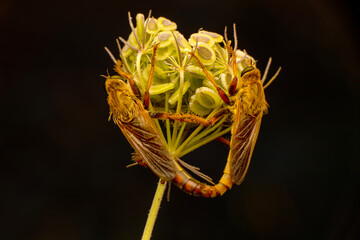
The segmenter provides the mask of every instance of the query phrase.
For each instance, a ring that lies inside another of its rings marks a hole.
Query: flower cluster
[[[213,79],[220,88],[226,93],[236,73],[239,79],[241,72],[249,62],[255,67],[255,60],[245,52],[235,49],[235,58],[233,58],[229,41],[219,34],[201,29],[186,39],[177,29],[177,24],[163,17],[156,18],[152,17],[145,18],[143,14],[137,14],[135,27],[129,13],[130,26],[132,30],[127,39],[119,38],[124,45],[121,48],[118,40],[122,71],[130,76],[134,81],[140,95],[143,96],[147,88],[150,74],[151,84],[149,90],[151,103],[150,110],[180,114],[188,114],[209,119],[221,108],[227,107],[209,78]],[[227,124],[228,116],[225,116],[213,126],[199,126],[191,132],[187,131],[197,125],[186,123],[171,122],[167,120],[165,126],[161,126],[156,119],[154,120],[163,136],[163,130],[166,129],[166,141],[169,147],[176,156],[181,156],[229,132],[232,124]],[[155,46],[157,47],[155,61],[152,62]],[[236,72],[233,68],[233,62],[236,58]],[[155,66],[151,74],[152,63]]]
[[[222,36],[216,33],[203,30],[200,30],[196,33],[192,34],[188,40],[177,30],[177,24],[163,17],[156,19],[153,17],[145,19],[143,14],[137,14],[136,19],[136,25],[126,41],[121,38],[125,44],[121,50],[122,60],[127,71],[132,74],[139,90],[143,94],[146,88],[151,66],[151,56],[153,52],[153,46],[158,43],[159,45],[156,54],[156,58],[155,69],[150,89],[151,102],[159,108],[165,109],[164,98],[169,105],[167,111],[174,111],[180,98],[182,99],[181,112],[189,112],[202,116],[208,115],[211,111],[220,107],[223,103],[215,88],[206,76],[200,66],[189,54],[193,50],[196,57],[200,60],[219,86],[226,91],[233,77],[232,69],[229,65],[231,60],[226,45]],[[241,58],[248,58],[254,63],[256,62],[248,55],[244,52],[237,50],[237,61],[240,63]],[[243,68],[241,64],[238,64],[239,74]]]

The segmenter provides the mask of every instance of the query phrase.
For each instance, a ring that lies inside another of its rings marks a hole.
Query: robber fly
[[[133,156],[133,160],[140,165],[149,167],[159,178],[165,181],[172,182],[186,193],[196,196],[209,197],[214,197],[224,193],[229,188],[231,188],[231,179],[229,173],[225,174],[221,181],[215,185],[208,176],[198,171],[198,168],[192,166],[184,162],[172,154],[167,147],[158,130],[145,108],[147,107],[147,102],[143,103],[134,93],[135,86],[131,86],[134,82],[130,75],[121,69],[121,63],[118,59],[114,68],[121,77],[117,78],[106,76],[105,88],[108,94],[107,100],[110,108],[110,117],[122,132],[135,151]],[[182,168],[180,164],[207,181],[214,185],[211,185],[201,182],[195,179]],[[155,44],[152,61],[155,61],[156,50],[157,46]],[[123,80],[120,78],[124,78],[129,81],[129,85]],[[151,73],[149,79],[151,82]]]
[[[230,47],[231,42],[227,41],[226,47],[229,54],[229,65],[232,69],[233,77],[228,90],[228,94],[220,88],[199,59],[193,52],[190,53],[198,63],[207,77],[217,90],[224,103],[228,105],[229,112],[233,113],[233,120],[231,132],[230,149],[223,177],[224,179],[231,175],[231,181],[227,181],[230,188],[233,182],[238,185],[243,181],[247,172],[257,139],[263,115],[267,112],[268,105],[265,99],[264,89],[277,77],[281,69],[280,67],[273,78],[264,86],[263,86],[271,61],[271,57],[262,80],[260,72],[255,66],[251,59],[245,57],[239,61],[244,66],[239,79],[237,72],[238,68],[237,64],[236,47],[236,33],[234,24],[234,28],[235,50]]]

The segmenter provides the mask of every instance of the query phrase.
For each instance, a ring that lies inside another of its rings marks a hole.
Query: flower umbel
[[[231,130],[231,123],[230,114],[226,114],[217,121],[207,125],[202,123],[200,119],[211,120],[220,108],[227,107],[219,95],[218,91],[210,81],[207,73],[225,93],[234,77],[232,63],[235,59],[238,70],[236,74],[240,73],[244,68],[242,64],[245,60],[255,65],[254,59],[242,51],[236,49],[236,59],[232,58],[227,44],[222,36],[213,32],[201,30],[197,33],[192,34],[188,40],[178,31],[176,23],[163,17],[157,18],[149,16],[145,19],[144,14],[136,14],[136,26],[133,25],[131,17],[129,12],[130,27],[132,31],[126,40],[120,36],[119,40],[125,45],[120,48],[120,43],[117,39],[122,65],[111,55],[116,65],[126,76],[119,77],[128,82],[135,94],[140,97],[145,95],[150,75],[152,76],[149,91],[150,100],[149,111],[151,115],[165,120],[163,124],[157,118],[153,120],[171,152],[176,156],[180,157],[227,133]],[[157,47],[153,73],[151,73],[152,56],[154,46]],[[199,60],[206,70],[207,75],[199,64]],[[130,77],[134,82],[129,81]]]

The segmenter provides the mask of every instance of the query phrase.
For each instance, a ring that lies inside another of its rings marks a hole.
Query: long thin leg
[[[230,141],[225,138],[221,136],[216,139],[230,147]]]
[[[120,77],[127,79],[135,96],[138,97],[140,97],[140,92],[136,85],[134,80],[131,75],[132,74],[127,73],[122,70],[122,62],[119,60],[117,60],[116,63],[114,70],[120,75]]]
[[[212,125],[213,125],[226,114],[230,111],[226,108],[222,108],[217,111],[216,111],[214,115],[209,119],[208,120],[202,117],[194,115],[195,114],[180,114],[176,113],[158,112],[149,112],[149,114],[151,118],[164,119],[168,119],[181,122],[195,123],[206,127]]]
[[[190,52],[191,56],[196,60],[202,69],[204,73],[213,85],[217,90],[220,96],[225,103],[228,104],[230,103],[230,100],[226,93],[219,87],[213,78],[208,72],[205,68],[202,62],[197,58],[193,52]]]
[[[151,61],[151,67],[149,76],[147,84],[147,87],[143,97],[144,108],[147,109],[148,109],[150,102],[149,90],[150,88],[153,77],[155,66],[156,53],[157,49],[158,48],[160,44],[159,43],[154,46],[153,53]]]
[[[234,76],[232,81],[229,87],[229,93],[231,96],[235,95],[236,91],[237,83],[238,83],[237,70],[236,59],[236,55],[234,51],[228,43],[226,47],[227,48],[232,57],[232,66],[233,74]]]

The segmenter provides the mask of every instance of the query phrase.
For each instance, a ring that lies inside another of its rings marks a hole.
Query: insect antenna
[[[275,79],[276,79],[279,74],[281,70],[281,67],[279,67],[277,71],[274,75],[268,82],[264,87],[265,90]]]
[[[272,60],[271,56],[269,59],[266,67],[262,78],[261,81],[264,85],[265,80],[266,80],[269,69],[272,61]]]
[[[107,47],[104,47],[104,48],[114,63],[116,64],[117,62],[115,58],[111,52]]]
[[[265,69],[264,74],[261,80],[262,83],[264,84],[267,77],[272,60],[271,56],[268,61],[267,65]],[[264,87],[265,90],[276,78],[279,75],[281,68],[280,66],[279,68],[272,78],[270,79]]]

